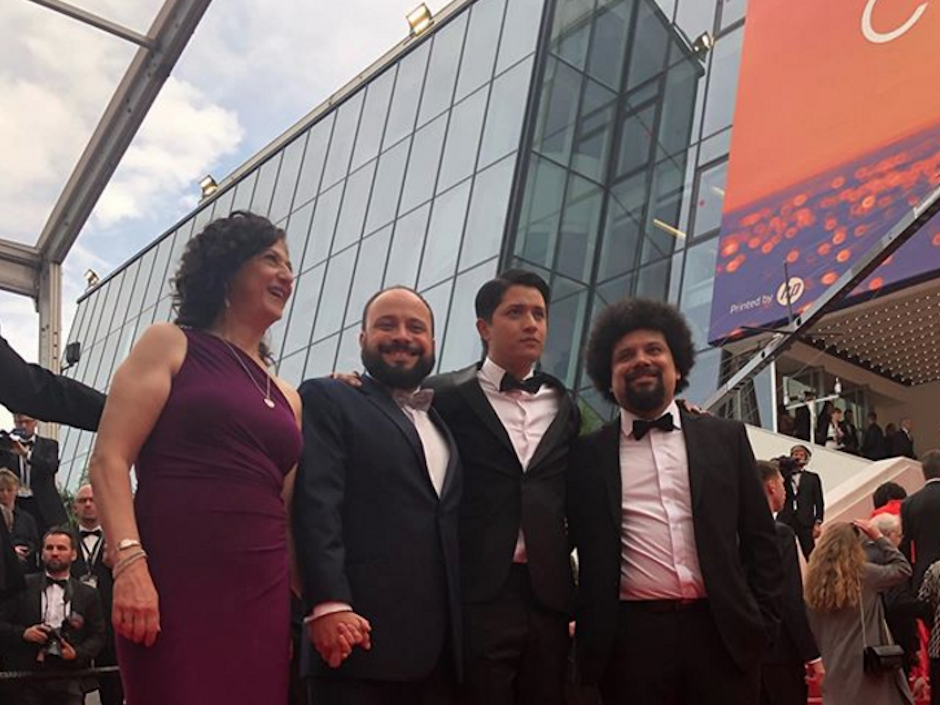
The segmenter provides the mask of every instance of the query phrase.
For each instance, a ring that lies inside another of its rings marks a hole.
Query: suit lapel
[[[404,435],[415,452],[422,466],[426,471],[426,461],[423,448],[415,426],[408,418],[389,393],[376,382],[368,377],[363,377],[361,390],[368,400],[386,415],[392,422]]]
[[[701,500],[705,479],[705,471],[701,461],[705,456],[704,449],[708,446],[709,440],[703,421],[706,417],[693,415],[685,412],[680,408],[680,414],[683,434],[686,444],[692,505],[693,510],[697,507]]]
[[[483,423],[498,440],[516,457],[516,452],[507,433],[498,416],[490,403],[477,378],[475,376],[459,387],[460,392],[464,397],[470,407],[478,416]]]
[[[429,413],[431,420],[444,437],[448,445],[449,457],[443,485],[441,490],[440,499],[443,500],[455,487],[457,468],[459,461],[459,455],[455,440],[441,417],[436,410],[432,407]]]
[[[557,446],[559,442],[566,437],[571,416],[573,412],[573,402],[564,387],[558,387],[559,395],[559,401],[558,410],[554,419],[540,441],[528,465],[527,472],[532,472],[549,452]]]
[[[608,497],[607,505],[610,516],[617,531],[621,531],[622,519],[622,483],[620,463],[620,422],[619,415],[616,421],[602,428],[598,436],[597,447],[599,458],[599,469],[603,479]]]

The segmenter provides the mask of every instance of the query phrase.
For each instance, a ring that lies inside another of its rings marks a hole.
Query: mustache
[[[384,354],[398,352],[406,352],[415,355],[422,355],[424,351],[423,347],[415,344],[410,344],[403,342],[393,342],[377,346],[378,351]]]
[[[628,373],[625,377],[627,382],[631,382],[639,378],[639,377],[652,374],[658,379],[662,379],[662,372],[659,368],[651,366],[648,366],[639,368]]]

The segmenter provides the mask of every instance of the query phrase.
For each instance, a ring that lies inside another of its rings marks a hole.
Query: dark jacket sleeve
[[[815,477],[815,490],[816,496],[814,505],[815,509],[815,522],[822,523],[824,520],[825,505],[821,479],[817,474]]]
[[[781,608],[781,616],[782,628],[789,632],[801,660],[805,663],[818,658],[820,654],[808,621],[803,594],[803,590],[795,532],[789,527],[778,522],[776,527],[779,541],[784,575]]]
[[[23,612],[21,604],[25,597],[25,591],[22,590],[0,602],[0,653],[9,651],[18,647],[23,640],[23,633],[30,625],[22,624],[20,616]]]
[[[44,438],[37,439],[37,441],[33,451],[30,453],[28,462],[34,474],[46,476],[54,476],[58,471],[60,463],[58,449],[58,443],[52,439]]]
[[[746,567],[748,584],[762,614],[770,642],[776,637],[779,628],[782,574],[776,532],[763,490],[757,477],[756,464],[745,426],[741,423],[738,432],[738,452],[740,479],[739,523],[738,527],[741,564]]]
[[[98,590],[89,588],[86,592],[87,596],[84,602],[85,613],[82,615],[85,621],[86,632],[84,638],[78,643],[73,645],[77,656],[75,666],[80,667],[85,667],[98,655],[105,643],[105,625],[101,598]]]
[[[44,421],[60,423],[92,431],[97,430],[105,399],[104,395],[96,390],[69,378],[56,374],[38,365],[28,363],[14,351],[6,340],[0,335],[0,404],[11,410],[23,413]]]
[[[345,568],[346,554],[343,535],[343,504],[345,492],[347,457],[342,418],[335,399],[331,399],[319,380],[304,382],[299,390],[303,403],[303,423],[304,449],[296,480],[293,504],[293,527],[303,582],[305,606],[308,613],[315,605],[328,601],[339,601],[352,604],[353,599]]]

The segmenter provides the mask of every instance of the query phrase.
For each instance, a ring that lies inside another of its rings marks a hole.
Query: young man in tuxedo
[[[824,498],[821,480],[818,474],[809,470],[807,466],[812,456],[809,449],[802,444],[791,447],[790,456],[794,463],[794,469],[785,478],[787,497],[784,505],[776,518],[791,527],[796,534],[804,557],[808,560],[822,529],[825,507]]]
[[[106,628],[104,645],[95,659],[95,666],[117,666],[114,634],[110,619],[113,601],[113,581],[111,569],[105,562],[106,547],[91,484],[85,484],[77,490],[73,503],[73,513],[78,523],[77,558],[71,567],[71,574],[73,578],[98,590],[101,599]],[[119,672],[98,677],[100,701],[104,705],[122,705],[124,698]]]
[[[70,577],[70,568],[76,557],[72,534],[65,528],[52,528],[43,537],[42,558],[44,571],[26,577],[26,588],[0,605],[0,646],[4,654],[4,668],[8,670],[41,671],[45,669],[57,671],[85,668],[102,647],[105,629],[100,600],[96,590]],[[78,678],[66,679],[26,681],[16,687],[17,702],[21,705],[81,705],[84,698]]]
[[[683,411],[675,402],[675,392],[685,387],[695,358],[690,328],[676,308],[654,300],[633,299],[612,304],[597,317],[586,353],[586,368],[597,389],[621,409],[616,420],[577,442],[572,454],[569,522],[579,556],[579,587],[576,640],[583,681],[599,684],[606,705],[699,705],[703,704],[752,705],[759,701],[761,657],[777,632],[782,571],[774,524],[755,470],[755,462],[743,423]]]
[[[919,590],[924,575],[931,564],[940,559],[940,450],[932,450],[924,454],[922,461],[922,470],[925,484],[921,489],[907,497],[901,504],[900,512],[903,537],[899,548],[912,563],[913,571],[912,584],[915,594]]]
[[[510,269],[482,286],[476,297],[477,328],[486,353],[482,363],[431,379],[427,385],[435,390],[434,405],[453,433],[463,462],[465,481],[460,522],[461,571],[464,608],[466,671],[461,700],[480,705],[563,704],[573,579],[566,525],[566,482],[570,447],[579,430],[579,412],[561,381],[537,369],[548,332],[550,287],[536,273]]]
[[[58,443],[54,440],[38,436],[38,420],[21,413],[14,413],[14,431],[11,435],[11,448],[0,456],[0,465],[10,468],[17,476],[20,482],[18,504],[20,508],[30,513],[36,521],[41,535],[50,527],[67,523],[67,514],[56,485],[55,477],[59,467]]]
[[[796,537],[791,527],[779,521],[774,521],[779,544],[783,573],[782,594],[779,633],[763,660],[761,668],[761,705],[806,705],[808,695],[807,680],[807,668],[812,674],[813,680],[820,684],[825,676],[824,666],[807,618]],[[784,506],[787,495],[783,477],[776,463],[757,460],[757,471],[771,512],[776,515]]]
[[[304,405],[304,453],[297,477],[293,502],[293,531],[302,574],[309,640],[317,650],[306,673],[312,677],[312,700],[323,705],[446,705],[454,701],[462,664],[457,525],[462,480],[457,450],[450,432],[430,404],[432,393],[419,387],[434,365],[433,315],[427,303],[413,290],[397,287],[377,293],[365,306],[360,343],[365,372],[359,388],[331,379],[308,380],[299,389]]]

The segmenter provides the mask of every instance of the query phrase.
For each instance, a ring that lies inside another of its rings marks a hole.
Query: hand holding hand
[[[116,632],[135,643],[142,643],[148,647],[153,645],[160,630],[160,620],[158,595],[145,560],[139,560],[127,566],[115,581],[113,596],[112,623]]]
[[[821,659],[807,665],[807,670],[806,683],[814,683],[821,686],[825,678],[826,673],[823,661]]]
[[[354,646],[359,646],[368,651],[371,647],[371,626],[368,621],[350,610],[325,615],[310,622],[308,626],[309,638],[320,655],[332,668],[338,668],[351,653]]]
[[[12,446],[12,451],[17,455],[24,458],[28,455],[29,448],[16,438],[11,438]]]
[[[822,533],[822,524],[817,522],[814,525],[812,529],[812,536],[814,540],[818,540]]]
[[[851,523],[858,529],[873,541],[877,540],[883,536],[882,532],[874,522],[870,520],[856,519]]]
[[[23,639],[29,642],[39,644],[43,644],[47,643],[49,634],[48,628],[43,625],[33,625],[26,629],[23,634]]]

